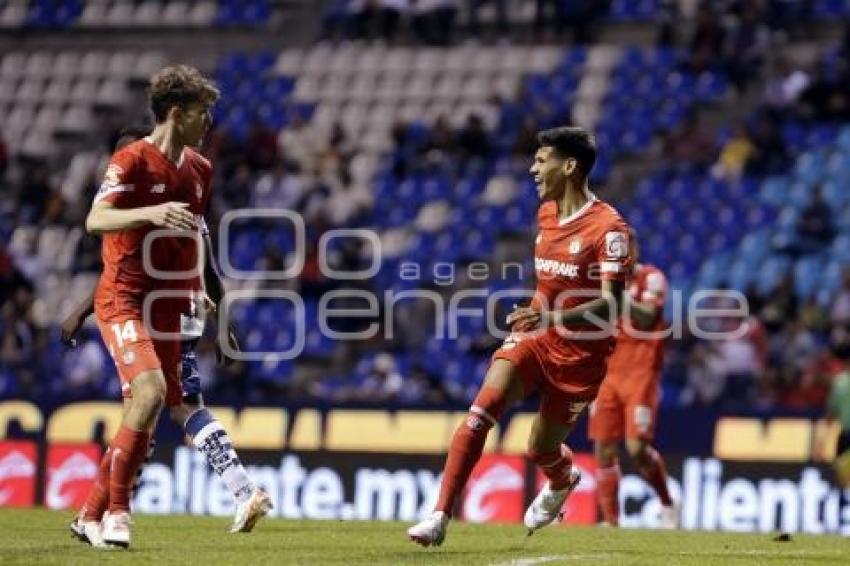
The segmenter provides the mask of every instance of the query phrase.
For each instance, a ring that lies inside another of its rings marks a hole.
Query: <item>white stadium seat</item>
[[[97,2],[93,1],[84,2],[84,7],[81,15],[77,22],[78,26],[86,28],[97,28],[106,27],[109,7],[108,2],[104,1]]]
[[[98,80],[87,78],[79,78],[70,91],[70,95],[68,98],[71,102],[79,104],[91,104],[93,103],[98,90]]]
[[[104,106],[119,107],[129,101],[130,97],[130,93],[128,89],[126,81],[122,79],[111,79],[103,82],[97,92],[94,101],[98,104]]]
[[[116,28],[124,28],[133,26],[135,22],[139,22],[139,17],[132,2],[122,1],[119,0],[112,5],[106,15],[106,26]],[[140,6],[154,6],[156,2],[142,2]]]
[[[107,64],[107,76],[111,78],[125,78],[129,76],[136,64],[137,58],[135,53],[128,51],[118,51],[113,53],[109,56],[109,60]]]
[[[162,25],[175,28],[188,27],[189,23],[189,18],[190,6],[188,2],[176,0],[173,0],[166,3],[161,15],[161,21]]]
[[[22,52],[8,52],[3,56],[2,63],[0,66],[0,77],[15,78],[21,77],[24,73],[27,59],[27,55]]]
[[[98,78],[105,74],[108,60],[106,53],[101,51],[87,51],[82,57],[79,64],[79,75],[91,78]]]
[[[215,1],[209,0],[203,0],[196,3],[189,12],[188,17],[188,22],[191,26],[198,27],[207,27],[213,24],[217,15],[218,7]]]
[[[140,54],[130,74],[130,78],[147,82],[153,74],[164,66],[166,60],[164,54],[158,51],[145,51]]]
[[[84,133],[90,129],[94,121],[93,115],[90,107],[86,105],[75,105],[65,110],[58,126],[57,131],[70,134],[80,134]]]
[[[62,50],[54,60],[51,76],[54,78],[58,77],[71,78],[76,76],[80,69],[81,61],[81,56],[79,52]]]
[[[20,27],[26,19],[29,1],[25,0],[11,0],[0,5],[0,29],[15,29]]]
[[[301,72],[304,56],[302,49],[288,49],[283,51],[279,54],[273,69],[273,74],[280,76],[293,76]]]
[[[55,57],[53,53],[46,51],[37,51],[30,54],[28,58],[24,72],[27,77],[46,77],[51,74]]]
[[[45,92],[45,86],[44,81],[40,78],[28,78],[21,82],[15,96],[16,100],[23,102],[38,103],[43,99]]]
[[[140,3],[134,14],[132,21],[128,24],[137,27],[156,27],[162,23],[163,7],[158,2],[152,1],[146,1]]]

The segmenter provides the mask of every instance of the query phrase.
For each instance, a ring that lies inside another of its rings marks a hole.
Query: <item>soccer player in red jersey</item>
[[[86,222],[88,232],[103,235],[102,250],[103,270],[95,292],[94,309],[98,326],[118,369],[125,403],[121,426],[101,461],[98,484],[104,489],[94,489],[85,505],[84,523],[100,521],[99,511],[109,502],[100,528],[103,543],[125,547],[130,545],[129,497],[135,475],[145,456],[162,405],[174,406],[181,403],[180,360],[180,313],[186,312],[197,277],[171,278],[165,272],[188,272],[198,265],[197,221],[207,206],[212,166],[192,148],[199,146],[211,123],[210,109],[219,96],[218,90],[193,67],[175,66],[162,69],[151,80],[149,95],[156,126],[148,137],[125,146],[113,155]],[[167,232],[154,237],[153,230],[184,231],[184,235]],[[168,295],[152,301],[157,291],[165,291]],[[153,331],[167,334],[151,338]]]
[[[202,452],[215,473],[220,477],[234,498],[236,510],[231,532],[250,532],[256,524],[273,506],[269,496],[255,486],[241,462],[225,429],[204,406],[198,365],[194,349],[204,330],[206,309],[220,305],[224,290],[216,265],[212,242],[204,219],[201,215],[198,219],[198,229],[204,244],[203,279],[196,279],[190,311],[181,313],[181,377],[182,403],[168,407],[170,416],[186,433],[198,450]],[[92,503],[100,506],[88,513],[85,505],[71,524],[72,533],[82,541],[95,545],[100,543],[98,524],[87,524],[83,517],[102,515],[106,509],[107,499],[96,495],[105,493],[104,486],[97,481],[90,492]],[[69,345],[74,346],[74,336],[90,314],[94,313],[94,292],[76,307],[62,324],[62,340]],[[125,129],[116,145],[116,151],[151,134],[150,128],[136,128]],[[228,327],[228,336],[232,349],[238,350],[239,346],[232,328]],[[219,361],[223,362],[229,359],[217,348]],[[208,296],[212,304],[203,304]],[[152,440],[149,454],[154,449]]]
[[[559,514],[564,502],[581,478],[578,469],[572,466],[572,451],[563,443],[584,409],[595,397],[606,372],[607,359],[614,347],[614,323],[593,324],[590,320],[617,320],[629,265],[628,226],[614,208],[596,198],[588,189],[588,175],[597,157],[594,138],[581,128],[561,127],[539,133],[539,146],[531,170],[542,203],[538,212],[538,233],[535,249],[536,288],[530,307],[517,308],[507,317],[513,331],[496,353],[465,421],[459,425],[451,441],[435,512],[407,531],[410,539],[424,546],[440,545],[445,538],[448,522],[474,466],[480,458],[489,431],[509,407],[536,391],[540,396],[540,406],[528,442],[529,456],[549,480],[526,512],[524,522],[530,533],[552,522]]]
[[[663,459],[651,445],[655,428],[660,389],[659,380],[663,359],[665,325],[663,311],[667,293],[667,282],[663,273],[652,265],[635,263],[630,272],[624,312],[630,319],[621,321],[615,349],[609,361],[607,374],[596,399],[590,408],[589,435],[595,444],[595,452],[598,465],[596,494],[605,525],[617,526],[619,521],[618,487],[621,475],[619,463],[619,444],[625,439],[627,451],[644,479],[654,488],[661,502],[661,527],[675,529],[678,525],[678,507],[671,498],[667,485],[667,473]],[[640,254],[636,236],[632,231],[630,235],[631,255],[635,262]]]

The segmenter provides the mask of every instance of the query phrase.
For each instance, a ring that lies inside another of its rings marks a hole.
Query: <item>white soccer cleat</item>
[[[524,516],[524,524],[529,530],[528,535],[532,534],[537,530],[549,524],[561,515],[561,510],[565,501],[580,481],[581,474],[578,468],[572,467],[570,474],[570,483],[563,489],[556,491],[550,490],[550,482],[546,483],[528,508]]]
[[[435,511],[430,516],[408,529],[407,533],[410,540],[424,547],[435,546],[440,546],[445,539],[449,518],[443,511]]]
[[[268,494],[262,489],[255,488],[252,493],[249,499],[237,506],[233,523],[230,529],[230,533],[249,532],[253,529],[257,522],[269,512],[273,507],[272,501]]]
[[[675,501],[669,506],[661,506],[659,528],[663,529],[674,530],[679,528],[680,510],[680,505]]]
[[[80,541],[90,545],[96,548],[102,548],[106,547],[101,535],[101,524],[97,521],[84,521],[78,515],[69,525],[72,535]]]
[[[112,513],[107,512],[104,516],[101,531],[103,542],[107,545],[124,548],[128,548],[130,544],[130,527],[131,521],[129,513],[124,512]]]

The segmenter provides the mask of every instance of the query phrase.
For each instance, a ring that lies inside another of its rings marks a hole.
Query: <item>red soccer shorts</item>
[[[603,382],[596,401],[591,405],[588,434],[591,439],[600,442],[619,442],[625,439],[639,439],[649,442],[653,441],[659,400],[659,388],[654,375],[631,375],[627,377],[629,385],[624,388],[622,379],[613,380],[608,378]]]
[[[539,413],[547,421],[559,424],[571,425],[575,423],[587,405],[596,397],[598,386],[605,374],[605,368],[587,364],[557,364],[550,361],[540,352],[535,339],[531,337],[524,337],[520,334],[512,334],[505,341],[501,348],[494,353],[492,359],[506,359],[519,371],[526,397],[535,391],[540,393],[540,404]]]
[[[181,347],[179,338],[168,340],[155,340],[150,337],[142,320],[132,319],[118,322],[114,321],[107,322],[97,319],[98,328],[117,368],[121,384],[122,396],[128,398],[132,396],[130,384],[137,376],[146,371],[159,370],[164,373],[166,384],[166,405],[171,406],[180,405],[182,398],[182,389],[180,377]],[[169,325],[169,332],[179,332],[179,326]],[[166,330],[158,325],[153,328],[164,333]]]

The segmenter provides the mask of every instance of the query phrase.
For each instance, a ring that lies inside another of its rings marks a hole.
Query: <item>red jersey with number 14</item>
[[[663,361],[664,339],[661,335],[665,326],[663,312],[668,290],[668,284],[663,272],[650,264],[639,264],[636,268],[627,288],[628,295],[633,302],[653,305],[657,310],[656,318],[648,328],[637,328],[634,323],[621,322],[615,350],[609,361],[608,373],[606,380],[619,387],[630,388],[643,388],[645,380],[657,380]],[[657,334],[651,337],[639,334],[634,331]]]
[[[187,147],[176,164],[171,161],[146,138],[126,146],[114,154],[108,166],[103,183],[95,198],[95,202],[109,202],[117,209],[127,209],[151,206],[173,201],[188,203],[190,212],[200,221],[210,195],[211,165],[204,157]],[[137,228],[103,234],[102,246],[103,269],[95,295],[95,308],[98,318],[104,321],[142,319],[144,297],[153,290],[189,290],[197,287],[197,277],[172,280],[146,271],[143,258],[145,237],[158,228],[149,223]],[[164,272],[184,272],[193,268],[197,262],[198,245],[196,240],[188,237],[155,237],[150,244],[150,263],[154,269]],[[170,299],[170,307],[181,311],[189,310],[182,302]]]

